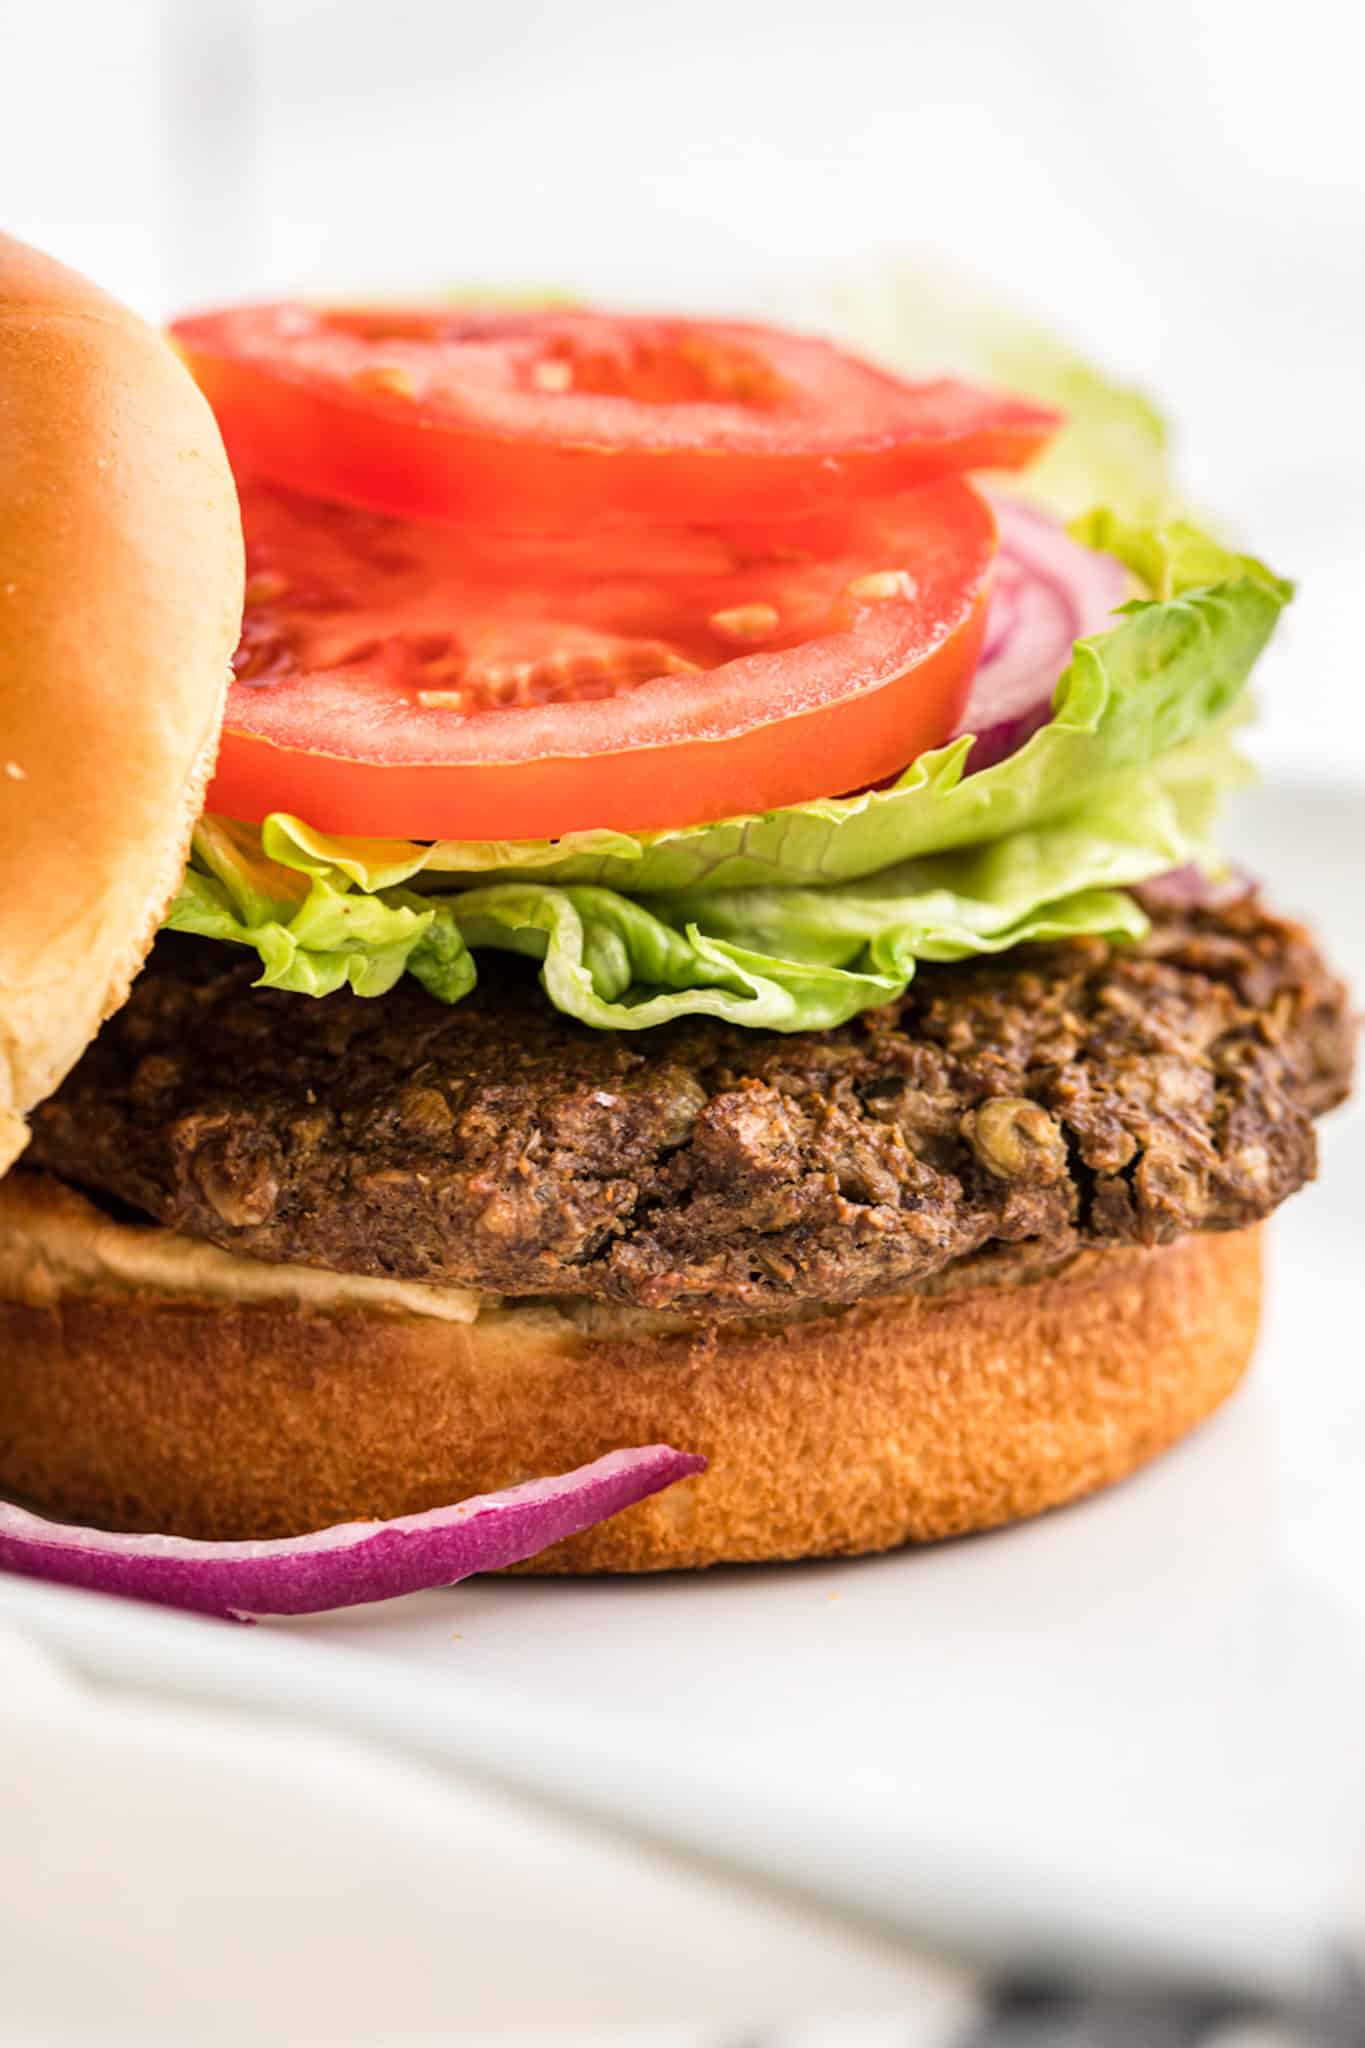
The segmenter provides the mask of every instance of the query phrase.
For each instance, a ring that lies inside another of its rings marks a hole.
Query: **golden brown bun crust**
[[[210,410],[169,345],[144,323],[65,267],[0,235],[0,868],[6,891],[0,930],[0,1174],[25,1144],[24,1113],[51,1092],[110,1012],[122,1002],[175,887],[212,763],[242,606],[242,543],[233,481]]]
[[[317,1309],[88,1291],[0,1304],[0,1487],[57,1516],[215,1539],[286,1534],[349,1519],[396,1516],[578,1465],[613,1447],[662,1441],[707,1455],[709,1471],[563,1545],[536,1569],[628,1571],[864,1551],[961,1533],[1037,1513],[1117,1480],[1196,1426],[1234,1388],[1254,1349],[1261,1287],[1257,1232],[1186,1238],[1165,1250],[1087,1253],[1052,1278],[872,1305],[766,1330],[728,1326],[687,1334],[589,1333],[553,1307],[526,1305],[464,1325],[369,1309]]]

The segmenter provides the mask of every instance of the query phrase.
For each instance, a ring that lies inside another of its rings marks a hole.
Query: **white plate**
[[[774,1877],[850,1910],[978,1954],[1179,1969],[1282,1989],[1300,1982],[1346,1915],[1365,1844],[1365,1376],[1362,1367],[1360,1186],[1365,1175],[1365,1114],[1358,1104],[1324,1128],[1322,1182],[1289,1204],[1275,1226],[1271,1314],[1251,1384],[1187,1445],[1109,1495],[1005,1533],[882,1559],[626,1581],[485,1581],[377,1609],[246,1631],[17,1580],[0,1580],[0,1607],[104,1675],[300,1711],[381,1735]],[[1358,989],[1365,989],[1365,794],[1308,785],[1259,791],[1242,803],[1231,837],[1285,907],[1308,910]]]

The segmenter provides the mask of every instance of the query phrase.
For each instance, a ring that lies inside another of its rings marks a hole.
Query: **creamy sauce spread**
[[[388,1308],[447,1322],[472,1324],[495,1300],[471,1290],[254,1260],[181,1236],[160,1226],[118,1223],[68,1188],[26,1176],[0,1183],[0,1295],[42,1306],[71,1291],[140,1292],[242,1302],[281,1301],[327,1309],[341,1307]]]

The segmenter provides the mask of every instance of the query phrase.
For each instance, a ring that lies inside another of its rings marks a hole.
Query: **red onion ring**
[[[212,1543],[159,1535],[115,1534],[58,1524],[0,1502],[0,1570],[238,1620],[254,1615],[296,1615],[373,1602],[456,1583],[467,1577],[520,1562],[681,1479],[705,1470],[706,1459],[656,1445],[615,1451],[564,1475],[532,1481],[446,1507],[384,1522],[352,1523],[289,1539]]]
[[[1145,908],[1157,911],[1205,910],[1214,911],[1228,909],[1256,894],[1256,882],[1246,871],[1231,863],[1221,875],[1213,878],[1196,865],[1190,864],[1151,878],[1137,886],[1134,892]]]
[[[1077,639],[1103,630],[1114,607],[1123,601],[1128,584],[1125,569],[1114,559],[1081,546],[1047,515],[1009,499],[992,497],[1001,537],[982,656],[963,715],[952,737],[974,734],[968,772],[991,766],[1020,747],[1050,716],[1054,689]]]

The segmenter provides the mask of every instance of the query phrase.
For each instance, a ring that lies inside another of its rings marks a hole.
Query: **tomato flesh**
[[[885,778],[953,728],[978,659],[996,534],[990,508],[968,483],[952,477],[897,498],[763,533],[682,528],[561,538],[513,537],[421,524],[329,504],[253,479],[240,484],[249,569],[244,627],[209,808],[248,820],[286,809],[335,834],[432,839],[548,838],[591,827],[642,830],[695,823],[857,789]]]
[[[214,407],[236,467],[302,491],[399,516],[539,531],[570,530],[582,520],[659,524],[769,522],[906,490],[948,473],[1020,466],[1038,452],[1059,422],[1048,408],[946,379],[914,386],[821,340],[745,324],[611,315],[568,309],[510,312],[454,307],[343,309],[277,303],[183,318],[172,330]]]

